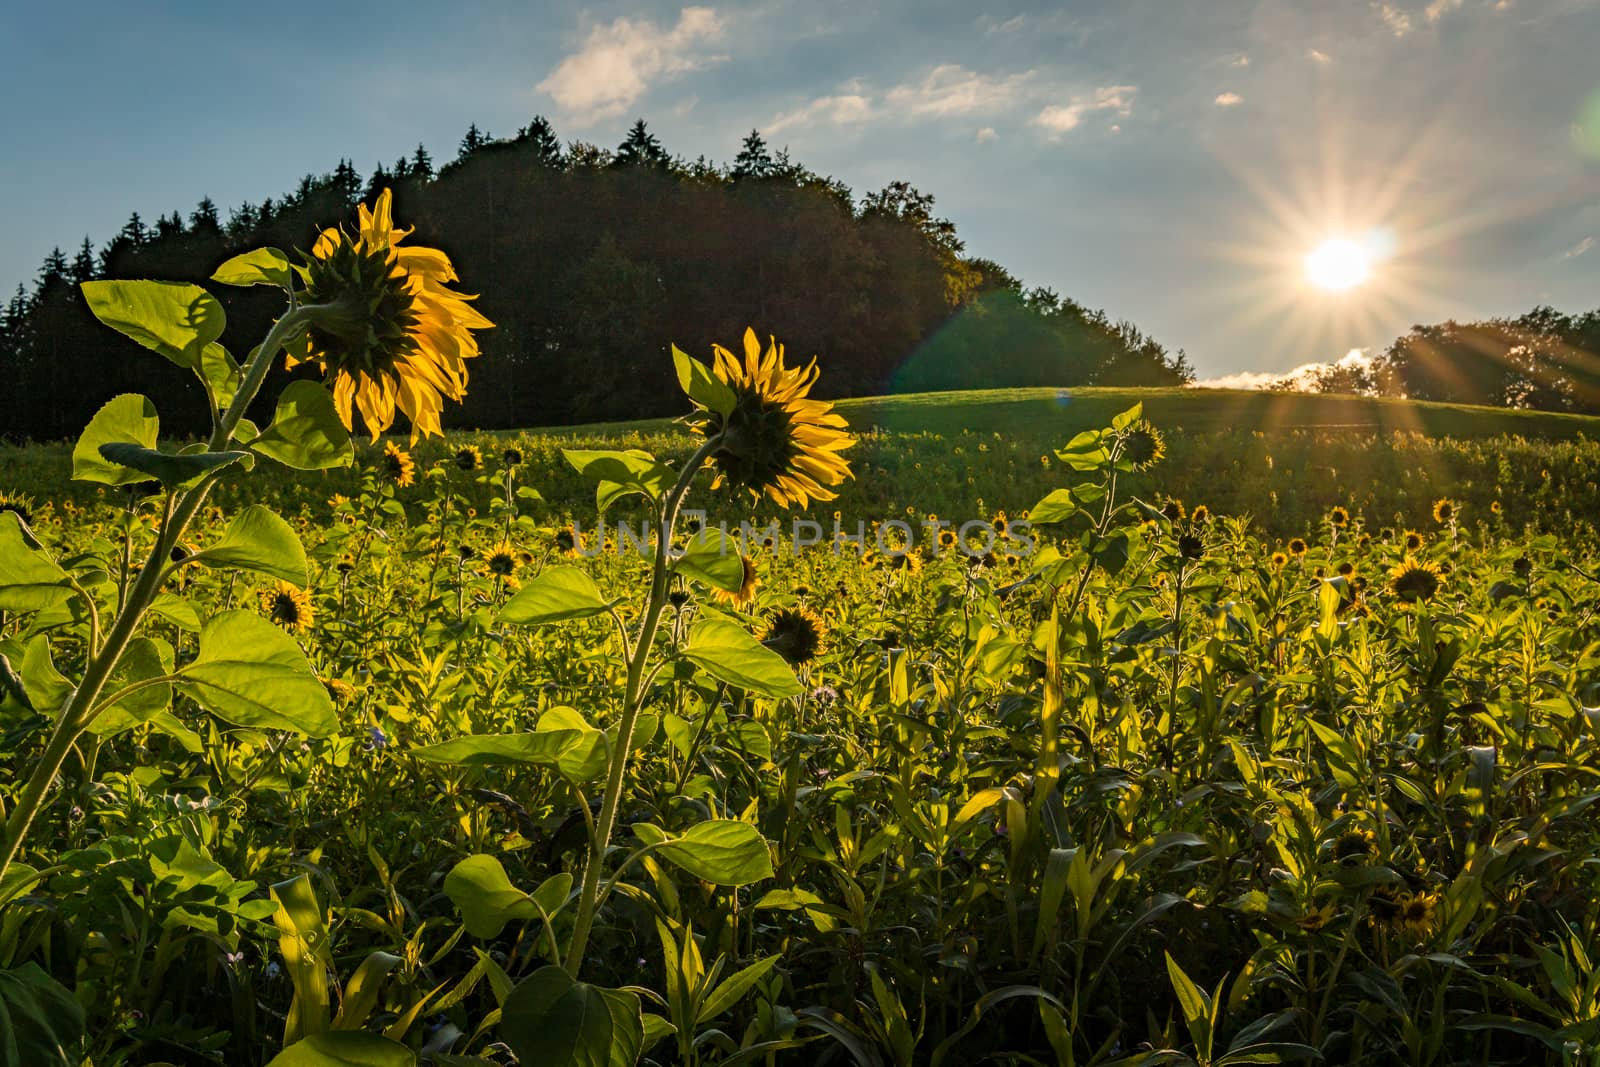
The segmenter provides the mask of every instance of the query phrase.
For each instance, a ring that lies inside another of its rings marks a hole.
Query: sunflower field
[[[1387,441],[1163,433],[1137,405],[1040,451],[1006,436],[873,433],[811,395],[819,371],[752,333],[705,363],[675,349],[685,431],[569,446],[538,436],[424,438],[467,388],[479,317],[442,253],[404,245],[383,197],[353,231],[329,230],[300,263],[268,248],[224,263],[214,281],[283,289],[286,312],[242,363],[221,347],[221,308],[200,287],[152,282],[87,282],[84,295],[103,323],[194,372],[213,402],[209,442],[162,443],[155,399],[129,394],[107,402],[71,451],[71,485],[16,466],[0,484],[0,1065],[364,1067],[584,1064],[1600,1064],[1600,561],[1591,524],[1597,449],[1590,443]],[[265,427],[244,416],[278,357],[321,371],[286,388]],[[1276,473],[1279,445],[1301,465],[1367,450],[1370,480]],[[1403,487],[1385,473],[1425,452]],[[380,439],[404,415],[413,439]]]

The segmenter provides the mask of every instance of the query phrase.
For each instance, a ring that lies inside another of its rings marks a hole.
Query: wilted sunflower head
[[[305,631],[311,627],[313,620],[313,610],[309,590],[300,588],[288,582],[279,580],[273,588],[260,592],[261,608],[272,622],[290,631]]]
[[[1180,557],[1187,560],[1198,560],[1204,555],[1204,544],[1201,538],[1194,534],[1183,534],[1178,539],[1177,545]]]
[[[1340,528],[1347,526],[1350,520],[1350,515],[1347,509],[1342,506],[1336,505],[1330,509],[1328,516],[1329,521],[1332,526]]]
[[[1190,515],[1190,520],[1193,524],[1202,525],[1207,524],[1211,518],[1211,514],[1207,505],[1201,504],[1195,506]]]
[[[518,565],[518,552],[509,542],[503,541],[487,551],[484,555],[483,571],[487,576],[506,578],[514,576]]]
[[[1433,505],[1432,514],[1435,521],[1442,525],[1451,523],[1455,520],[1457,513],[1457,508],[1454,502],[1447,498],[1440,498]]]
[[[1430,561],[1408,557],[1390,570],[1391,590],[1404,602],[1427,601],[1438,591],[1440,584],[1440,572],[1438,566]]]
[[[1350,577],[1354,572],[1354,565],[1347,561],[1342,561],[1337,568],[1337,573],[1343,577]]]
[[[347,429],[352,429],[353,408],[358,408],[373,440],[393,424],[397,407],[411,419],[413,442],[423,434],[441,434],[440,414],[444,397],[459,401],[465,394],[468,373],[465,361],[480,354],[472,331],[494,325],[467,304],[472,298],[447,287],[458,278],[446,254],[434,249],[398,247],[411,230],[396,230],[391,220],[391,191],[383,190],[372,210],[361,204],[357,230],[325,229],[298,270],[305,287],[305,304],[318,308],[306,330],[288,346],[288,365],[315,362],[332,383],[335,406]]]
[[[579,543],[576,531],[569,525],[556,531],[554,538],[555,549],[564,556],[571,557],[578,555],[578,547]]]
[[[523,461],[523,455],[519,448],[513,447],[509,447],[504,450],[502,454],[502,460],[505,465],[509,467],[514,467],[520,465]]]
[[[23,495],[14,493],[0,493],[0,513],[11,512],[16,514],[24,526],[31,526],[33,517],[32,509],[33,503],[32,499]]]
[[[804,607],[782,608],[773,615],[761,642],[792,665],[797,666],[810,662],[820,653],[826,630],[822,622],[814,613]]]
[[[1122,455],[1137,471],[1149,470],[1165,456],[1165,445],[1163,437],[1159,431],[1146,420],[1140,419],[1121,432]]]
[[[1182,502],[1174,498],[1166,501],[1161,508],[1162,515],[1173,523],[1182,522],[1186,516],[1186,512]]]
[[[1336,840],[1333,847],[1333,858],[1338,862],[1357,862],[1375,852],[1375,835],[1371,830],[1358,827],[1344,832]]]
[[[386,442],[383,458],[383,473],[398,487],[404,488],[413,484],[415,480],[415,463],[410,454],[392,442]]]
[[[1297,557],[1304,556],[1308,550],[1308,544],[1303,538],[1295,537],[1290,540],[1287,546],[1289,553]]]
[[[459,448],[456,452],[454,457],[456,466],[463,471],[471,471],[480,469],[483,465],[483,459],[481,451],[478,447],[469,445]]]
[[[1413,530],[1406,530],[1403,536],[1403,546],[1407,552],[1414,552],[1420,550],[1423,546],[1425,542],[1425,538],[1420,532]]]
[[[715,597],[721,601],[737,607],[746,607],[754,601],[756,589],[759,584],[759,575],[754,561],[750,556],[741,554],[742,575],[739,587],[735,590],[727,590],[719,589],[713,590]]]
[[[748,328],[743,337],[744,357],[742,361],[726,348],[714,346],[716,375],[734,393],[734,408],[726,415],[700,408],[690,420],[695,433],[718,441],[710,457],[717,470],[716,486],[726,483],[760,498],[763,493],[779,506],[809,507],[809,502],[835,499],[831,488],[851,475],[849,464],[840,454],[855,443],[842,416],[835,413],[831,403],[807,397],[818,376],[815,359],[803,369],[785,367],[783,349],[774,339],[764,353],[755,332]]]

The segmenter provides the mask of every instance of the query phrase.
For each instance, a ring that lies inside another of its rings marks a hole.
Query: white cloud
[[[683,7],[676,24],[668,30],[651,21],[619,17],[610,23],[591,28],[581,48],[565,57],[536,88],[551,95],[564,114],[582,123],[621,115],[645,93],[654,79],[690,71],[720,58],[699,53],[699,45],[718,39],[724,30],[723,20],[709,7]]]
[[[1088,97],[1076,97],[1067,105],[1047,105],[1031,120],[1031,124],[1047,130],[1052,138],[1056,138],[1078,127],[1089,113],[1108,112],[1117,117],[1125,118],[1132,114],[1134,96],[1139,92],[1137,86],[1109,86],[1098,88]],[[1114,125],[1111,132],[1120,132],[1120,125]]]
[[[1241,103],[1243,98],[1237,93],[1231,91],[1227,91],[1220,94],[1215,97],[1214,102],[1217,106],[1224,107],[1232,107]]]
[[[1461,8],[1463,0],[1432,0],[1425,9],[1424,14],[1429,22],[1437,22],[1446,14]]]
[[[1312,48],[1307,52],[1308,58],[1320,64],[1328,64],[1332,62],[1332,57],[1328,54],[1316,48]]]
[[[1241,54],[1232,61],[1230,65],[1236,68],[1243,68],[1250,66],[1250,57],[1246,54]]]
[[[978,130],[976,134],[976,140],[980,143],[987,143],[996,140],[998,135],[993,127],[983,127]]]
[[[1586,236],[1563,254],[1562,259],[1572,259],[1584,255],[1596,246],[1596,238],[1592,236]]]
[[[875,113],[871,103],[866,96],[855,92],[817,98],[802,107],[780,114],[767,125],[765,132],[770,135],[791,127],[821,124],[840,125],[858,124],[873,118]]]
[[[1254,372],[1241,372],[1193,382],[1194,388],[1261,390],[1285,388],[1295,391],[1305,391],[1314,385],[1321,373],[1333,368],[1352,369],[1366,369],[1372,366],[1372,360],[1362,348],[1352,348],[1336,362],[1309,362],[1283,373]]]
[[[1385,0],[1376,5],[1382,19],[1397,38],[1405,36],[1412,27],[1410,15]]]
[[[1004,109],[1014,103],[1025,84],[1033,76],[1032,71],[999,79],[975,72],[955,64],[943,64],[933,68],[919,84],[903,84],[890,89],[885,98],[888,106],[910,115],[925,116],[946,116]]]

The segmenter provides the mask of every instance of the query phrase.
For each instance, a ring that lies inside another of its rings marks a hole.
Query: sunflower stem
[[[589,855],[585,867],[573,932],[564,967],[575,978],[579,976],[597,908],[601,872],[619,807],[634,728],[642,706],[646,664],[667,598],[670,574],[669,557],[672,535],[681,502],[696,474],[722,440],[720,434],[707,439],[686,464],[673,488],[663,500],[648,603],[628,664],[622,712],[612,753],[600,813],[591,835]]]

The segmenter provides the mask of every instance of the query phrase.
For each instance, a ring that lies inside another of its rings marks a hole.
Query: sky
[[[996,259],[1021,278],[1133,322],[1172,349],[1184,349],[1201,377],[1237,382],[1383,346],[1414,323],[1518,314],[1540,303],[1576,313],[1600,303],[1600,0],[1113,0],[1001,4],[813,0],[807,3],[304,3],[10,3],[0,6],[0,94],[6,113],[0,145],[0,287],[30,280],[53,245],[71,253],[86,234],[99,246],[136,210],[147,220],[211,196],[222,208],[279,194],[348,156],[364,174],[425,142],[438,163],[450,159],[469,124],[505,137],[543,113],[562,136],[614,147],[641,116],[673,154],[730,161],[749,129],[863,195],[901,178],[932,194],[973,255]],[[1348,239],[1371,259],[1369,279],[1339,293],[1309,283],[1304,258],[1327,238]]]

